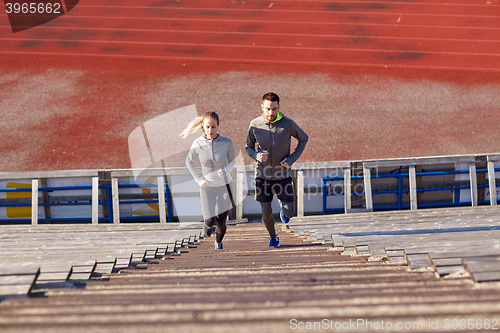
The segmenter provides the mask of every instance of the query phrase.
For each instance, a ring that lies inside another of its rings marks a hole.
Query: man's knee
[[[282,206],[283,212],[284,213],[286,217],[291,218],[293,217],[295,212],[294,211],[294,203],[292,202],[282,202]]]
[[[269,203],[266,202],[262,202],[261,205],[263,215],[272,215],[272,205],[269,201]]]

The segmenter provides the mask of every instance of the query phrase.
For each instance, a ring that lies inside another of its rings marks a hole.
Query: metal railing
[[[350,195],[365,196],[365,209],[372,210],[412,209],[438,207],[485,204],[496,205],[499,200],[497,196],[495,174],[500,168],[494,168],[494,161],[500,161],[500,155],[489,155],[478,158],[486,162],[487,168],[476,169],[476,156],[463,156],[432,158],[401,159],[369,161],[363,162],[363,175],[351,175],[351,168],[345,168],[343,175],[335,177],[322,177],[323,201],[323,213],[345,210],[347,213],[351,208]],[[443,182],[447,185],[439,186],[417,187],[417,177],[454,175],[469,174],[469,183],[463,185],[464,181],[453,181]],[[454,201],[444,201],[429,203],[420,202],[418,194],[438,191],[455,191]],[[469,163],[469,170],[450,170],[416,171],[416,166],[448,164],[451,163]],[[392,206],[374,205],[372,196],[379,194],[397,194],[397,204]],[[384,178],[397,178],[397,188],[379,190],[371,183],[371,179],[381,179]],[[344,208],[329,208],[326,201],[329,196],[344,196]],[[351,193],[351,180],[362,179],[364,184],[364,191],[355,191]],[[390,167],[400,167],[386,174],[371,174],[370,169],[380,167]],[[490,200],[478,200],[478,193],[479,189],[489,189],[490,195]],[[460,190],[470,189],[471,201],[460,201]],[[489,184],[477,184],[478,174],[488,174]],[[341,191],[332,191],[331,189],[339,185],[331,182],[344,181]],[[409,204],[405,205],[403,201],[403,194],[409,194]],[[405,184],[403,180],[405,177],[409,181]],[[409,172],[400,172],[404,168]],[[397,169],[399,173],[391,173]]]
[[[9,198],[0,200],[0,207],[10,208],[23,207],[30,207],[31,218],[18,218],[0,219],[0,222],[10,222],[14,223],[25,222],[30,222],[35,225],[39,222],[65,222],[76,221],[97,223],[101,222],[118,223],[122,220],[148,220],[157,219],[163,223],[174,221],[169,183],[164,181],[164,177],[157,177],[158,184],[118,184],[117,177],[110,180],[103,180],[104,184],[100,184],[99,176],[91,175],[92,186],[39,186],[40,178],[31,179],[31,187],[18,187],[0,188],[0,192],[11,193],[30,193],[29,197],[19,198]],[[119,218],[119,204],[145,204],[157,204],[166,214],[139,216],[128,216]],[[91,206],[91,216],[76,216],[55,218],[51,217],[50,207],[60,207],[62,206]],[[158,194],[134,195],[126,200],[119,200],[118,188],[151,188],[158,187]],[[81,173],[77,171],[73,172],[67,171],[63,173],[55,172],[52,176],[62,178],[70,176],[74,178],[88,178],[88,172]],[[48,194],[56,191],[70,192],[75,191],[91,191],[91,195],[71,195],[54,197]],[[26,174],[19,173],[8,179],[23,179]],[[44,208],[44,218],[39,218],[39,211],[40,207]],[[102,216],[99,218],[99,206],[102,206]],[[44,192],[40,199],[39,192]]]
[[[321,203],[325,214],[330,211],[360,211],[352,208],[362,202],[366,211],[377,209],[415,209],[422,207],[488,204],[484,192],[489,189],[491,206],[498,203],[495,173],[500,171],[493,163],[500,162],[500,155],[470,155],[380,160],[294,163],[292,171],[296,188],[297,215],[302,216],[307,213],[321,214]],[[21,198],[11,195],[4,199],[0,199],[0,207],[30,207],[31,217],[24,211],[25,218],[2,219],[1,222],[30,222],[35,225],[39,222],[82,221],[118,223],[134,219],[159,221],[165,223],[178,217],[180,208],[191,211],[191,206],[199,195],[194,184],[186,187],[180,186],[175,177],[183,182],[190,177],[187,168],[158,168],[159,169],[134,170],[130,169],[102,171],[96,170],[39,172],[0,173],[0,180],[15,181],[22,180],[28,188],[3,186],[0,192],[13,193],[23,192],[29,194]],[[254,172],[254,165],[241,165],[234,169],[232,177],[235,181],[234,189],[236,200],[235,218],[240,219],[245,214],[260,214],[259,206],[245,200],[253,190],[249,174]],[[121,216],[129,213],[120,214],[120,205],[132,205],[136,203],[154,204],[159,215],[145,214],[147,216]],[[63,206],[74,207],[91,205],[91,216],[76,216],[77,209],[72,217],[57,218],[51,215],[51,207]],[[422,201],[422,192],[449,191],[455,192],[455,200],[446,202],[436,202]],[[447,183],[441,186],[426,186],[422,182],[422,177],[447,177]],[[327,198],[332,195],[343,195],[344,203],[331,210],[327,205]],[[78,193],[69,196],[57,197],[48,194],[55,191],[91,191],[90,195]],[[343,181],[340,192],[332,193],[328,188],[328,181],[333,182]],[[373,195],[396,195],[397,200],[377,200],[374,208]],[[460,202],[459,195],[465,190],[470,191],[471,202]],[[357,188],[351,193],[351,183],[362,180],[362,191]],[[458,175],[469,174],[468,180],[450,180],[453,175]],[[128,188],[143,188],[142,193],[126,193]],[[73,182],[67,178],[81,178],[74,186],[63,186]],[[148,180],[144,182],[136,177],[138,172]],[[363,196],[362,200],[351,202],[353,196]],[[175,188],[177,192],[172,193],[170,184],[177,184]],[[55,184],[60,186],[47,186],[47,180]],[[249,202],[250,206],[244,209],[244,202]],[[45,213],[39,216],[39,209],[43,209]],[[157,193],[152,193],[151,188],[157,188]],[[459,170],[458,164],[467,170]],[[312,196],[318,194],[323,200]],[[173,196],[177,199],[175,208]],[[320,208],[313,211],[311,206]],[[66,178],[60,182],[56,178]],[[409,205],[406,201],[409,194]]]

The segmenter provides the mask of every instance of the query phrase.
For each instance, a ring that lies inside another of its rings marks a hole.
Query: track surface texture
[[[328,325],[344,324],[344,329],[331,329],[337,331],[365,332],[373,331],[367,323],[397,327],[398,323],[414,325],[415,329],[392,329],[407,332],[429,331],[429,324],[438,322],[437,332],[445,331],[446,319],[473,319],[474,323],[499,318],[500,290],[495,283],[475,284],[468,278],[439,279],[432,271],[409,271],[406,266],[379,261],[368,261],[368,256],[343,255],[330,246],[313,243],[286,231],[279,231],[282,247],[269,249],[267,233],[263,225],[250,223],[228,227],[223,250],[214,250],[213,237],[203,239],[175,254],[114,274],[103,275],[102,279],[90,281],[74,289],[33,290],[39,296],[26,299],[11,299],[0,303],[0,326],[3,332],[170,332],[201,330],[205,332],[294,332],[300,325],[327,320]],[[345,325],[354,320],[358,326]],[[358,319],[366,320],[362,326]]]
[[[445,0],[393,1],[197,1],[193,0],[151,1],[82,1],[68,13],[46,24],[13,34],[5,11],[0,13],[0,130],[2,137],[0,171],[130,168],[127,139],[131,132],[145,122],[175,109],[195,104],[199,113],[212,109],[221,115],[221,132],[243,147],[249,122],[260,114],[260,97],[271,90],[281,95],[281,110],[310,134],[310,141],[300,161],[347,160],[498,152],[500,89],[500,4],[495,0],[449,2]],[[181,166],[184,158],[170,158],[166,166]],[[174,125],[164,131],[179,133],[184,129]]]

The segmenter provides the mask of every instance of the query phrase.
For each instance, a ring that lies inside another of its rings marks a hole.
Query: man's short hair
[[[278,104],[279,106],[279,96],[276,94],[272,92],[267,92],[269,93],[264,94],[262,100],[263,101],[268,100],[272,102],[276,101]]]

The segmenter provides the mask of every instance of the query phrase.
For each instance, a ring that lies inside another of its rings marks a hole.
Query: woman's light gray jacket
[[[230,173],[235,165],[235,156],[233,144],[230,138],[219,134],[215,139],[207,139],[204,133],[199,138],[194,141],[186,158],[186,164],[188,169],[197,183],[199,184],[204,180],[208,180],[208,187],[215,187],[222,186],[232,181]],[[199,159],[202,169],[202,174],[199,174],[194,162],[197,155]],[[219,177],[218,172],[220,170],[224,170],[226,174],[225,178]]]

